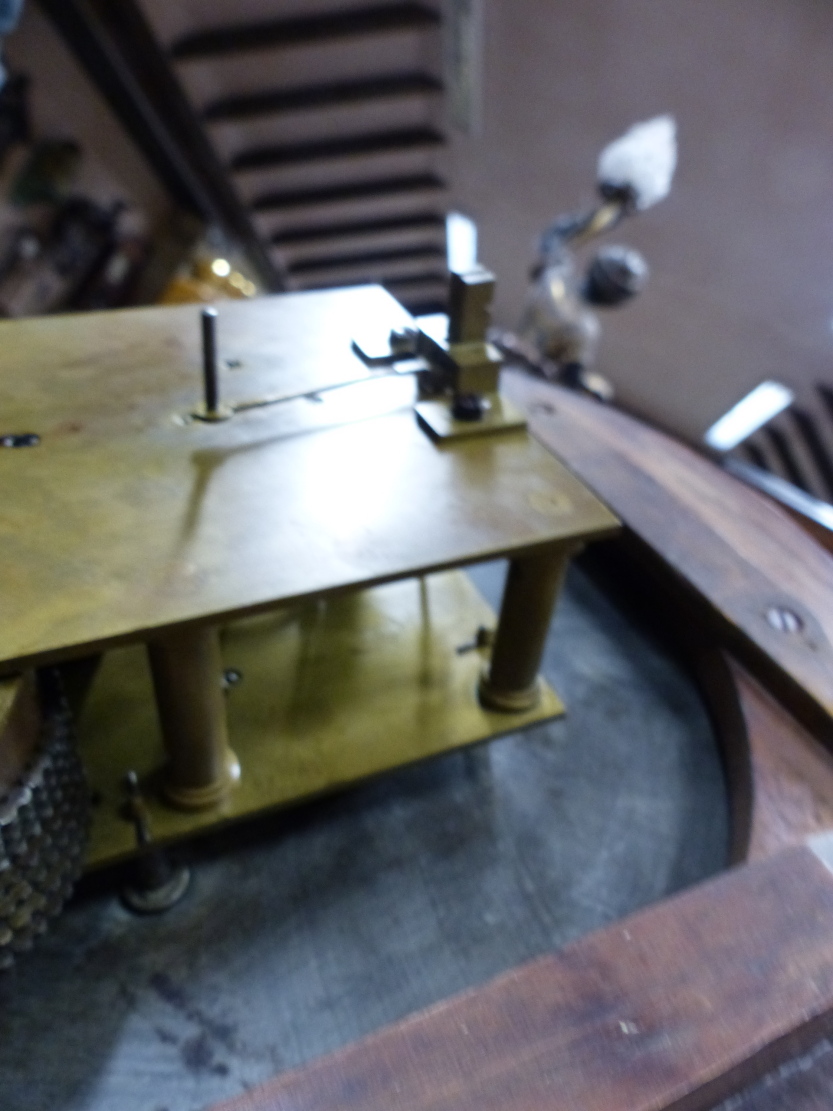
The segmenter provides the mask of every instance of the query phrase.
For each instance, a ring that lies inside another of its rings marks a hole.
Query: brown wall
[[[634,121],[667,111],[677,115],[681,160],[672,197],[614,234],[644,251],[653,268],[652,280],[640,302],[606,315],[600,367],[614,379],[626,401],[684,433],[694,437],[759,380],[770,375],[800,387],[833,375],[833,2],[814,0],[485,0],[485,106],[483,134],[474,138],[456,134],[449,157],[457,204],[480,223],[482,260],[497,269],[500,282],[496,319],[509,326],[517,320],[536,234],[553,215],[592,199],[596,153]]]

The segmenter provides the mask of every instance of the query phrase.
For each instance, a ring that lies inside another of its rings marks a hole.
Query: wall
[[[129,138],[112,112],[33,0],[27,0],[21,24],[6,42],[5,54],[9,70],[29,73],[33,79],[30,99],[34,134],[42,138],[64,137],[76,139],[83,148],[84,158],[75,186],[76,190],[102,203],[122,199],[140,208],[153,224],[169,210],[170,204],[167,196],[142,155]]]
[[[672,198],[613,233],[645,252],[653,271],[650,285],[638,303],[606,314],[600,368],[615,381],[625,402],[694,438],[759,380],[772,375],[803,390],[833,373],[833,3],[822,0],[535,0],[485,0],[485,113],[481,136],[455,135],[449,157],[456,203],[480,223],[482,260],[499,271],[496,319],[507,326],[517,322],[536,235],[554,215],[592,200],[597,151],[633,122],[668,110],[679,122],[680,164]]]

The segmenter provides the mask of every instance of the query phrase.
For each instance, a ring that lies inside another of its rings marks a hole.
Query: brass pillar
[[[224,695],[222,687],[222,665],[218,629],[210,627],[170,632],[148,643],[148,653],[161,729],[168,759],[164,782],[164,793],[173,804],[186,809],[200,809],[220,802],[240,776],[239,764],[228,743]]]
[[[540,698],[540,682],[538,671],[552,614],[574,547],[568,544],[559,544],[532,555],[516,558],[511,561],[505,586],[490,665],[481,678],[479,689],[480,700],[487,708],[510,712],[523,712],[536,706]]]

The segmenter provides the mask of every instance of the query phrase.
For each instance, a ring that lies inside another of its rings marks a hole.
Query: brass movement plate
[[[399,328],[412,318],[379,286],[224,303],[217,309],[222,399],[229,403],[367,376],[368,383],[308,400],[242,413],[220,424],[186,420],[201,397],[199,306],[164,307],[0,322],[0,432],[35,432],[40,446],[0,450],[3,511],[0,515],[0,669],[7,670],[147,639],[170,625],[194,622],[220,623],[298,600],[517,552],[562,539],[590,539],[613,532],[617,521],[601,502],[525,432],[473,437],[448,446],[431,441],[416,424],[412,380],[375,377],[351,351],[351,337],[362,318]]]
[[[223,805],[200,813],[178,812],[160,800],[157,783],[164,758],[144,650],[140,647],[115,650],[105,657],[81,721],[81,752],[97,799],[88,864],[93,868],[129,856],[136,845],[132,827],[121,815],[124,773],[131,767],[140,775],[147,794],[154,837],[163,843],[256,813],[319,795],[381,772],[512,731],[563,713],[563,704],[545,683],[541,704],[533,711],[516,714],[495,713],[480,707],[475,690],[486,656],[479,649],[458,653],[457,648],[472,641],[479,625],[494,628],[495,615],[463,573],[447,572],[301,605],[232,624],[223,631],[223,664],[242,673],[242,680],[227,693],[230,741],[241,762],[242,781]]]

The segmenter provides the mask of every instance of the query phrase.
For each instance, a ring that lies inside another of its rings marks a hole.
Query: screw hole
[[[18,448],[35,446],[40,443],[40,436],[34,433],[20,433],[16,434],[5,434],[0,437],[0,447],[9,448]]]

